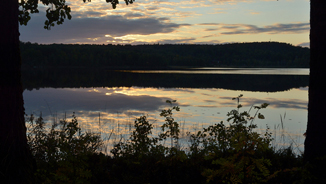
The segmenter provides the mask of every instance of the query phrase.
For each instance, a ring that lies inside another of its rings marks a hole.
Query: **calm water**
[[[165,120],[158,115],[162,109],[170,107],[165,100],[177,100],[176,105],[180,106],[181,111],[174,114],[177,122],[181,122],[182,132],[192,132],[221,121],[225,121],[227,112],[237,107],[237,102],[231,99],[243,93],[240,103],[244,106],[242,110],[249,110],[251,105],[258,105],[265,102],[271,105],[260,112],[265,115],[265,120],[255,120],[261,132],[268,126],[279,141],[282,124],[289,143],[293,138],[301,149],[304,138],[302,135],[306,130],[307,116],[308,88],[306,80],[309,74],[309,69],[223,69],[201,68],[200,70],[178,71],[122,71],[118,73],[127,73],[119,78],[126,78],[126,82],[135,79],[131,85],[112,83],[116,78],[111,76],[105,79],[103,83],[94,87],[66,87],[58,88],[62,82],[58,81],[53,86],[45,84],[38,86],[29,87],[24,92],[25,108],[26,113],[38,115],[42,112],[44,118],[49,121],[57,120],[64,118],[65,114],[69,117],[75,113],[82,128],[92,131],[101,131],[105,136],[113,132],[111,140],[121,137],[127,138],[130,131],[131,125],[136,118],[142,115],[147,115],[149,120],[156,126],[155,130],[159,130],[159,126]],[[173,84],[166,82],[172,79],[177,82]],[[92,79],[90,83],[96,81],[94,77],[87,77]],[[138,74],[130,77],[128,73]],[[140,81],[149,81],[144,84]],[[165,78],[162,78],[163,73]]]
[[[309,75],[309,69],[301,68],[215,68],[209,67],[211,68],[193,68],[193,70],[130,70],[132,71],[121,70],[121,72],[145,73],[168,73],[173,74],[171,73],[190,74],[240,74],[244,75],[248,74],[257,75]]]

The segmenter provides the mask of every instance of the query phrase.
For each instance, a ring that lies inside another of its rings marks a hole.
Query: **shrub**
[[[36,161],[37,169],[35,175],[38,183],[89,183],[92,174],[88,167],[88,157],[91,155],[96,153],[103,143],[99,135],[87,132],[82,132],[78,125],[78,121],[74,114],[71,121],[69,122],[65,119],[57,123],[53,122],[50,128],[46,128],[46,124],[41,116],[34,121],[34,116],[32,115],[28,118],[27,122],[29,122],[27,138],[28,138],[28,144]]]
[[[255,118],[264,119],[264,116],[258,112],[261,109],[265,108],[269,105],[265,103],[258,106],[254,106],[253,108],[258,110],[252,118],[249,113],[251,109],[248,111],[241,112],[238,110],[242,107],[238,100],[243,96],[241,95],[235,98],[238,102],[237,110],[232,110],[226,115],[230,118],[226,120],[231,123],[227,126],[222,122],[208,127],[190,136],[192,144],[190,148],[193,153],[201,156],[210,161],[212,165],[205,169],[202,174],[207,178],[207,182],[238,183],[257,183],[266,182],[270,173],[268,167],[272,164],[269,159],[264,158],[263,153],[268,150],[272,149],[270,143],[272,139],[268,129],[264,135],[261,135],[253,130],[258,126],[252,122]]]
[[[38,169],[35,174],[38,183],[235,183],[279,183],[283,182],[292,183],[301,183],[310,175],[302,165],[302,157],[297,157],[291,147],[285,149],[275,150],[271,144],[272,139],[268,126],[265,133],[261,134],[256,131],[257,125],[253,123],[256,118],[265,119],[260,110],[265,108],[269,105],[265,103],[258,106],[253,106],[247,111],[239,112],[242,107],[239,101],[242,95],[232,99],[238,102],[237,109],[231,110],[227,115],[228,126],[223,121],[192,134],[188,133],[190,143],[188,151],[181,150],[179,142],[179,125],[173,117],[173,113],[181,108],[171,105],[177,101],[167,101],[172,107],[161,111],[160,116],[166,118],[161,128],[162,132],[155,138],[152,134],[153,125],[148,121],[146,115],[135,119],[133,132],[126,141],[115,144],[111,152],[113,156],[101,154],[98,150],[103,145],[103,141],[98,134],[82,132],[78,125],[78,121],[74,114],[70,123],[65,119],[57,123],[53,123],[47,128],[42,116],[35,120],[33,115],[29,116],[28,143],[32,151]],[[166,139],[170,139],[171,143],[165,146]],[[254,116],[249,114],[255,109]]]

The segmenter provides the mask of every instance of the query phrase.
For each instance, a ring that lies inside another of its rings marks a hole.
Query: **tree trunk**
[[[19,46],[18,6],[18,0],[2,0],[0,8],[0,16],[2,20],[0,31],[0,150],[0,181],[3,183],[28,183],[32,177],[32,169],[31,155],[27,144],[26,133],[26,128],[24,118],[24,112],[22,90],[20,66],[21,68],[21,62]]]
[[[311,0],[310,24],[311,28],[310,33],[310,69],[309,92],[308,117],[308,120],[305,144],[305,148],[304,157],[306,161],[314,165],[317,169],[320,166],[325,167],[325,165],[321,165],[322,161],[316,158],[326,156],[326,120],[325,116],[326,110],[326,98],[325,94],[326,86],[326,27],[326,0]],[[318,174],[319,179],[325,178],[322,173]],[[321,168],[319,172],[325,172]],[[318,169],[314,171],[318,173]]]

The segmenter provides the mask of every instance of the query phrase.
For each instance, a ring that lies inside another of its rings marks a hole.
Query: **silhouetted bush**
[[[162,110],[160,115],[165,118],[165,123],[161,126],[162,132],[156,137],[152,135],[153,125],[148,121],[146,116],[141,116],[134,121],[134,128],[128,140],[116,143],[111,151],[111,155],[105,155],[100,152],[104,142],[98,134],[84,132],[79,128],[77,118],[73,115],[70,123],[65,119],[57,123],[53,122],[49,127],[44,121],[41,116],[35,120],[33,115],[29,117],[27,121],[29,125],[28,142],[37,166],[35,175],[37,183],[140,183],[223,183],[302,183],[310,176],[302,160],[302,155],[296,155],[291,147],[276,150],[272,145],[272,139],[268,127],[265,133],[261,134],[256,131],[257,125],[253,123],[256,118],[264,120],[264,116],[259,111],[267,107],[266,103],[257,106],[253,106],[247,111],[240,112],[242,106],[239,102],[242,95],[232,99],[238,100],[238,107],[228,113],[227,125],[223,121],[197,132],[188,134],[190,145],[187,149],[182,149],[179,140],[179,124],[174,121],[173,114],[181,109],[177,106],[172,105],[175,101],[166,101],[173,107]],[[250,110],[255,110],[254,115],[250,115]]]

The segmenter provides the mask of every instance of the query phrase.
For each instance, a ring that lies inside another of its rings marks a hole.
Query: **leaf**
[[[264,104],[261,104],[261,108],[265,108],[270,104],[266,103],[262,103]]]
[[[259,120],[260,119],[265,119],[264,114],[263,116],[260,112],[258,115]]]
[[[261,109],[261,107],[259,106],[254,106],[254,109]]]

